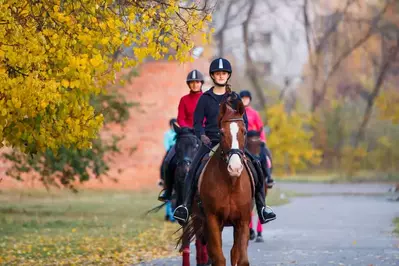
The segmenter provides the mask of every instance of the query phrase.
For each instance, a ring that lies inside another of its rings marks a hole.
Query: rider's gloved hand
[[[200,137],[201,140],[204,144],[209,146],[211,144],[211,140],[205,135],[201,135],[201,139]]]

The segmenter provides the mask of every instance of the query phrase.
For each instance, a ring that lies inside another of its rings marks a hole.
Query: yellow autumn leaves
[[[399,108],[398,104],[399,100],[399,94],[395,89],[397,88],[386,91],[379,97],[378,98],[377,97],[376,104],[379,109],[380,114],[382,119],[391,120],[393,123],[398,124],[399,122]]]
[[[310,118],[304,114],[293,111],[289,114],[285,111],[283,103],[279,103],[267,109],[268,125],[271,131],[270,135],[267,140],[267,143],[272,153],[273,158],[274,168],[278,173],[287,172],[293,174],[300,170],[304,170],[311,164],[316,165],[320,163],[321,159],[321,151],[313,148],[311,140],[313,133],[305,128],[310,125]]]
[[[142,233],[135,237],[113,236],[115,237],[98,237],[77,235],[76,230],[72,229],[71,233],[62,235],[35,234],[25,235],[22,237],[7,237],[0,242],[0,260],[0,264],[15,265],[91,265],[130,265],[152,260],[152,259],[180,255],[174,247],[174,241],[173,234],[176,230],[177,226],[173,224],[165,224],[162,228],[149,228]]]
[[[101,113],[96,113],[89,101],[91,96],[104,92],[107,85],[115,80],[115,72],[124,67],[135,66],[147,57],[160,59],[167,55],[176,60],[184,61],[189,59],[189,51],[194,47],[190,37],[197,32],[207,32],[207,25],[211,18],[206,12],[179,7],[180,1],[167,1],[168,5],[156,4],[151,1],[125,2],[85,0],[76,2],[62,2],[50,0],[42,1],[0,1],[0,69],[0,144],[19,147],[22,151],[29,152],[48,148],[56,149],[62,145],[88,148],[102,126],[103,118]],[[130,58],[123,58],[122,62],[115,61],[113,56],[116,50],[132,47],[134,56]]]

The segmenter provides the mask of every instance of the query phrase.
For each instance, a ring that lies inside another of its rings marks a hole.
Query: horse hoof
[[[249,238],[250,240],[254,240],[255,238],[255,233],[253,229],[250,229],[250,234]]]
[[[262,236],[257,236],[255,242],[261,243],[259,242],[264,242],[264,240]]]

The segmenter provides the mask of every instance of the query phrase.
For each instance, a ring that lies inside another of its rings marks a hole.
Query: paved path
[[[322,266],[335,265],[357,265],[362,266],[399,265],[399,240],[391,233],[393,229],[392,221],[394,217],[399,216],[399,202],[387,201],[385,196],[376,196],[372,194],[386,192],[389,186],[381,185],[334,185],[312,184],[293,184],[283,183],[278,186],[284,190],[293,190],[304,193],[310,193],[315,190],[319,192],[323,191],[326,195],[320,196],[295,198],[289,204],[274,208],[278,219],[264,226],[265,243],[257,243],[250,241],[249,254],[251,265],[318,265]],[[229,266],[230,265],[229,256],[233,241],[231,228],[226,228],[223,233],[223,249]],[[142,265],[181,265],[181,258],[172,258],[170,259],[153,261]],[[354,193],[369,194],[368,196],[356,196],[334,195],[341,193]],[[195,252],[192,252],[192,261],[191,265],[195,265]]]
[[[334,194],[336,195],[340,194],[344,194],[351,195],[349,194],[358,195],[373,195],[387,193],[392,186],[393,185],[387,184],[370,183],[352,184],[336,184],[314,183],[290,183],[282,182],[275,185],[282,190],[289,191],[294,191],[300,193],[319,194],[326,195],[330,195]]]

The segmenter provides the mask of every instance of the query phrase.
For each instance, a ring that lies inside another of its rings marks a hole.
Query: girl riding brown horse
[[[213,265],[219,266],[226,265],[226,260],[223,254],[221,234],[224,226],[234,226],[234,242],[231,252],[231,265],[249,265],[247,252],[249,236],[248,224],[251,218],[251,211],[253,207],[253,201],[254,187],[255,183],[250,171],[245,153],[245,141],[246,127],[243,117],[245,110],[241,100],[233,97],[228,97],[226,102],[222,103],[218,122],[221,133],[221,139],[220,144],[213,148],[213,154],[200,177],[198,186],[197,201],[201,205],[194,205],[191,223],[186,226],[186,230],[183,234],[182,239],[189,239],[195,234],[197,239],[202,239],[206,242],[209,255],[212,261]],[[235,100],[236,104],[232,104]]]
[[[174,218],[182,224],[187,224],[191,210],[191,204],[197,188],[196,172],[203,157],[211,150],[217,150],[205,169],[202,180],[203,184],[199,185],[199,193],[206,219],[203,237],[199,237],[208,243],[208,250],[214,265],[225,265],[225,260],[223,256],[221,242],[221,229],[226,225],[234,226],[235,243],[232,250],[232,265],[248,265],[247,249],[249,232],[248,227],[254,196],[261,224],[274,220],[276,216],[271,209],[266,207],[265,201],[264,178],[259,161],[255,160],[245,149],[245,135],[248,126],[244,106],[239,96],[227,84],[232,72],[230,62],[223,58],[218,58],[211,63],[209,73],[215,85],[200,97],[194,115],[194,127],[196,135],[200,138],[203,144],[192,162],[185,184],[185,198],[184,203],[175,209]],[[251,190],[251,185],[248,169],[244,166],[245,162],[244,157],[249,159],[258,167],[257,171],[260,175],[253,190]],[[198,219],[194,219],[192,226],[196,226],[195,232],[199,230]],[[202,126],[205,119],[205,128]],[[219,144],[218,149],[214,147]]]
[[[187,223],[191,209],[191,203],[197,187],[195,174],[201,161],[205,154],[209,152],[209,147],[213,147],[220,142],[221,132],[219,128],[218,120],[220,104],[232,95],[239,99],[239,95],[231,90],[230,85],[227,84],[232,72],[231,65],[229,61],[223,58],[219,58],[212,61],[210,68],[209,73],[215,85],[201,96],[197,104],[194,114],[194,127],[196,135],[200,138],[203,144],[192,162],[187,178],[184,191],[185,197],[184,203],[176,208],[174,214],[174,218],[182,224]],[[255,193],[255,201],[259,217],[262,224],[272,221],[277,217],[272,210],[266,207],[265,201],[264,182],[265,178],[262,176],[259,180]],[[251,158],[255,166],[260,166],[260,162],[254,158],[248,153],[245,154]],[[248,124],[244,108],[243,118],[247,130]],[[263,175],[261,168],[258,172]],[[205,119],[205,128],[202,126]]]

